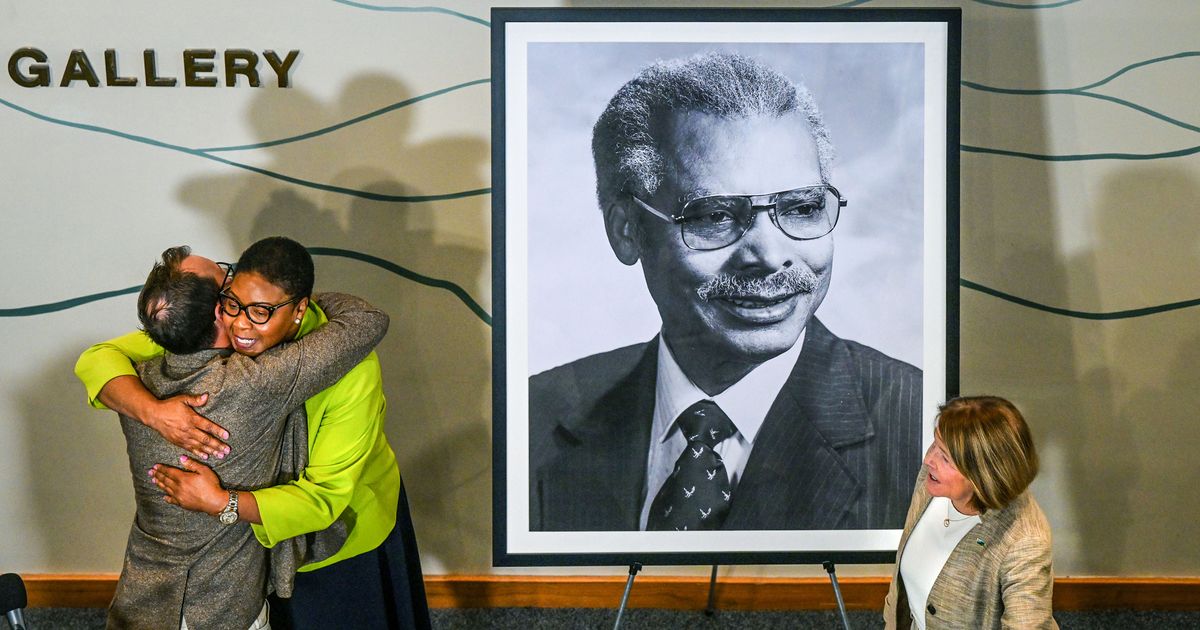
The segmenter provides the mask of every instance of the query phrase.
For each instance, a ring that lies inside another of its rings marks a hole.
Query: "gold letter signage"
[[[153,49],[143,50],[141,67],[124,68],[120,65],[117,50],[107,48],[96,60],[103,59],[103,73],[97,72],[100,65],[93,62],[87,51],[80,49],[71,50],[59,61],[52,60],[44,51],[35,47],[24,47],[14,51],[9,57],[7,67],[9,76],[17,85],[28,88],[57,86],[64,87],[135,87],[171,87],[180,85],[179,77],[163,71],[159,54]],[[248,49],[230,49],[222,51],[211,49],[186,49],[175,55],[174,65],[182,69],[182,85],[188,87],[237,87],[241,76],[241,84],[251,87],[272,86],[286,88],[291,86],[291,71],[300,54],[300,50],[291,50],[281,56],[273,50],[264,50],[261,54]]]

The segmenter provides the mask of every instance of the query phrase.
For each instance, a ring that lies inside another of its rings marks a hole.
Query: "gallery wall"
[[[230,260],[259,237],[284,233],[315,249],[318,287],[360,294],[392,314],[391,331],[379,350],[389,405],[387,433],[401,463],[427,574],[491,574],[491,390],[490,75],[488,6],[481,2],[412,3],[317,0],[238,3],[224,0],[186,7],[136,0],[113,6],[15,1],[0,5],[0,53],[32,46],[45,53],[52,86],[23,88],[6,72],[0,75],[0,264],[0,342],[11,356],[0,368],[0,570],[27,573],[111,573],[118,571],[134,507],[124,444],[114,414],[89,409],[71,367],[85,346],[135,328],[134,295],[159,251],[182,242],[218,260]],[[1054,528],[1056,572],[1061,575],[1200,575],[1200,560],[1189,541],[1200,534],[1200,504],[1193,499],[1200,435],[1193,417],[1200,405],[1200,312],[1189,301],[1200,297],[1199,151],[1200,12],[1193,0],[937,1],[823,1],[760,6],[962,7],[961,391],[1006,395],[1025,411],[1042,452],[1044,469],[1033,488]],[[225,86],[224,55],[232,49],[256,52],[262,87]],[[215,50],[217,87],[185,86],[184,50]],[[97,73],[98,88],[81,79],[60,88],[74,49],[83,50]],[[301,51],[281,89],[266,51]],[[158,75],[179,77],[176,87],[148,87],[142,52],[154,49]],[[732,568],[733,575],[818,575],[819,567]],[[116,77],[138,77],[138,86],[105,85],[105,50],[115,49]],[[520,573],[618,573],[622,568],[505,569]],[[524,3],[514,5],[616,7],[635,3]],[[844,574],[884,575],[889,566],[842,568]]]

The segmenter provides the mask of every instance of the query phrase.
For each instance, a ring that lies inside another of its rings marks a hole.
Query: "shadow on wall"
[[[1054,529],[1057,573],[1114,573],[1112,558],[1122,556],[1121,544],[1129,523],[1112,515],[1126,513],[1130,504],[1127,485],[1105,485],[1105,510],[1099,514],[1094,496],[1109,471],[1121,469],[1125,475],[1137,469],[1137,461],[1096,461],[1094,453],[1125,442],[1129,436],[1116,416],[1112,373],[1105,368],[1081,363],[1104,346],[1104,324],[1045,313],[963,288],[961,295],[961,389],[964,394],[992,393],[1011,398],[1027,416],[1042,458],[1042,473],[1033,488]],[[1083,163],[1063,164],[967,152],[962,153],[961,277],[1052,306],[1103,304],[1093,252],[1069,254],[1062,250],[1064,240],[1059,233],[1059,215],[1070,212],[1059,203],[1088,203],[1083,193],[1059,200],[1060,183],[1082,180]],[[996,11],[976,19],[970,10],[964,14],[964,80],[1005,87],[1044,85],[1037,11]],[[962,144],[1052,154],[1044,97],[1006,97],[962,89]],[[1103,438],[1093,451],[1079,446]],[[1105,366],[1104,357],[1096,357],[1093,365]]]
[[[1043,457],[1043,473],[1034,488],[1054,528],[1057,573],[1086,575],[1191,574],[1197,570],[1195,554],[1181,553],[1177,541],[1194,539],[1200,504],[1181,498],[1194,495],[1195,453],[1200,444],[1193,417],[1200,406],[1200,336],[1195,335],[1196,308],[1112,321],[1097,321],[1045,313],[966,291],[963,300],[963,355],[964,391],[986,390],[1014,397],[1029,419]],[[1190,171],[1169,160],[1131,164],[1118,162],[1045,162],[964,153],[963,277],[1042,303],[1090,311],[1111,312],[1196,298],[1194,271],[1200,264],[1200,218],[1195,215],[1200,186]],[[964,143],[1049,153],[1041,99],[1021,99],[1020,108],[994,109],[1004,98],[964,98],[964,131]],[[1059,214],[1095,233],[1090,249],[1063,252],[1064,243],[1078,240],[1056,235]],[[1008,39],[1023,44],[1006,48],[1009,55],[1038,51],[1032,31]],[[991,126],[992,139],[972,143],[969,129],[973,118]],[[1036,76],[1003,82],[990,73],[971,69],[998,85],[1042,85]],[[1022,65],[1005,56],[1004,62],[1028,69],[1040,67],[1034,58]],[[1100,173],[1106,174],[1097,193],[1086,183]],[[1055,195],[1071,208],[1055,207]]]
[[[18,388],[21,417],[26,419],[25,431],[29,469],[27,473],[34,499],[23,505],[8,505],[19,513],[28,511],[27,531],[36,533],[37,540],[9,541],[24,546],[39,545],[46,550],[47,565],[37,570],[56,570],[61,560],[54,550],[71,550],[73,561],[89,570],[114,571],[109,559],[113,549],[124,549],[135,510],[128,461],[125,457],[124,439],[117,414],[106,411],[80,410],[87,394],[74,376],[74,365],[78,355],[73,353],[45,357],[36,363],[41,369],[24,374],[25,382]],[[84,348],[92,342],[81,337],[65,347]],[[117,527],[96,527],[96,523],[117,523]],[[96,454],[117,454],[109,459]]]
[[[365,262],[329,256],[316,256],[317,290],[336,290],[360,295],[390,313],[390,333],[378,349],[388,404],[387,435],[400,463],[426,568],[432,572],[483,571],[490,565],[490,327],[449,291],[425,286]],[[490,312],[490,196],[481,195],[436,202],[377,201],[285,183],[259,175],[235,174],[192,179],[179,190],[182,202],[227,225],[233,243],[242,248],[265,236],[286,235],[310,247],[341,248],[381,258],[420,274],[456,283]],[[430,195],[488,187],[489,146],[487,137],[463,135],[416,140],[416,130],[431,128],[424,120],[448,110],[454,120],[478,113],[486,125],[489,101],[480,87],[404,108],[311,139],[252,150],[255,165],[297,178],[381,195]],[[303,90],[263,91],[246,114],[262,143],[333,125],[412,97],[411,89],[387,76],[360,76],[350,81],[333,102],[325,103]]]
[[[1200,405],[1200,335],[1196,331],[1199,312],[1194,308],[1120,320],[1107,325],[1110,371],[1115,400],[1104,409],[1096,409],[1088,425],[1073,436],[1079,473],[1078,503],[1085,540],[1104,545],[1107,552],[1089,562],[1089,567],[1102,574],[1154,573],[1161,575],[1193,574],[1200,568],[1195,554],[1183,552],[1200,533],[1200,504],[1195,499],[1196,457],[1200,444],[1195,417]],[[1097,279],[1118,308],[1133,308],[1196,298],[1195,270],[1200,268],[1200,218],[1194,210],[1200,205],[1200,183],[1193,172],[1166,160],[1122,169],[1104,179],[1096,220],[1099,246],[1107,255],[1097,263]]]

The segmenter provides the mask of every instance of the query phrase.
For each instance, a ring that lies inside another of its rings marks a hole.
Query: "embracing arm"
[[[219,479],[214,471],[206,465],[198,463],[184,456],[180,456],[178,468],[157,463],[148,471],[154,482],[164,493],[164,500],[168,503],[193,511],[203,512],[215,516],[224,509],[228,501],[228,491],[222,488]],[[261,519],[254,496],[251,492],[238,492],[238,512],[239,520],[255,523],[261,523]]]
[[[139,421],[157,432],[170,442],[204,459],[213,456],[223,457],[230,449],[220,440],[228,438],[227,431],[198,414],[193,408],[204,405],[208,395],[181,395],[159,400],[144,387],[137,375],[134,364],[161,356],[165,351],[142,332],[134,332],[92,346],[83,352],[76,363],[75,372],[87,390],[89,405],[101,409],[108,408]]]
[[[75,365],[75,373],[87,390],[89,405],[99,409],[110,408],[121,413],[135,410],[140,401],[128,401],[127,405],[121,405],[130,393],[122,391],[115,398],[112,391],[105,391],[111,380],[123,376],[131,376],[136,379],[135,363],[149,360],[164,354],[164,350],[156,344],[143,332],[137,331],[93,345],[81,354]],[[144,394],[153,398],[143,387]]]
[[[1035,532],[1017,541],[1006,556],[1002,569],[1001,592],[1004,608],[1001,627],[1016,629],[1036,628],[1041,629],[1058,628],[1052,614],[1053,573],[1051,563],[1051,546],[1049,536],[1043,532]]]
[[[256,398],[266,401],[278,411],[288,411],[342,379],[353,384],[352,373],[366,374],[363,361],[385,335],[390,320],[387,315],[359,298],[341,294],[323,294],[316,299],[329,321],[294,342],[279,345],[254,358],[232,354],[226,361],[224,378],[253,386],[240,388]],[[209,468],[182,459],[180,468],[157,465],[149,471],[167,495],[166,500],[186,509],[214,514],[222,509],[228,500],[228,494],[215,474]],[[319,442],[325,445],[321,452],[331,453],[329,442],[346,439],[341,420],[345,419],[354,425],[373,403],[372,391],[378,391],[378,402],[382,405],[382,392],[377,360],[374,360],[374,381],[380,385],[372,388],[370,379],[357,379],[363,383],[363,394],[340,405],[332,405],[322,420]],[[238,511],[240,520],[256,523],[262,522],[255,495],[250,492],[240,492]],[[311,470],[318,457],[311,453],[307,470]],[[353,491],[355,475],[349,483],[349,493]],[[341,468],[340,462],[334,462],[334,468]],[[350,391],[344,385],[339,391]]]
[[[369,457],[383,433],[385,402],[378,359],[373,353],[343,378],[329,395],[329,403],[319,417],[319,428],[314,438],[310,438],[309,462],[300,479],[289,483],[253,492],[263,525],[252,526],[261,544],[269,548],[287,538],[328,528],[341,516],[354,494],[355,488],[369,461]]]
[[[228,358],[226,379],[254,385],[248,389],[258,398],[272,397],[274,407],[283,410],[290,410],[302,404],[309,398],[334,384],[365,358],[385,336],[389,323],[388,315],[360,298],[343,294],[327,293],[316,296],[315,301],[328,319],[326,323],[294,341],[274,347],[255,358],[235,355]]]

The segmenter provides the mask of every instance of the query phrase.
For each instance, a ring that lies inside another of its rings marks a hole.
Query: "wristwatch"
[[[220,522],[225,525],[230,525],[238,522],[238,492],[230,489],[228,503],[217,515]]]

